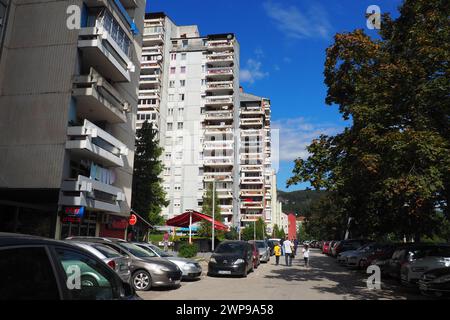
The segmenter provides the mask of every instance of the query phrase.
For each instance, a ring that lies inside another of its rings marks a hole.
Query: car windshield
[[[114,258],[122,256],[116,251],[111,248],[104,245],[98,244],[92,244],[91,246],[100,252],[106,257],[109,258]]]
[[[154,245],[148,245],[152,250],[156,252],[156,254],[162,257],[170,257],[173,256],[169,254],[158,247]]]
[[[129,252],[135,256],[140,258],[144,258],[155,257],[156,255],[151,253],[144,249],[136,245],[130,243],[122,242],[118,244]]]
[[[223,243],[218,246],[216,250],[216,253],[243,253],[245,249],[245,247],[243,244],[239,243]]]

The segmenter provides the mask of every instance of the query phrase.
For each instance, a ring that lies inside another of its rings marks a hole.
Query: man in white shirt
[[[286,266],[291,266],[292,264],[292,259],[291,257],[293,244],[286,236],[286,240],[283,243],[283,249],[285,256]]]

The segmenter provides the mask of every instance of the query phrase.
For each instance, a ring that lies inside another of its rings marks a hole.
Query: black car
[[[404,244],[398,246],[394,252],[391,258],[387,260],[383,267],[382,272],[391,277],[400,280],[401,276],[401,269],[402,265],[408,262],[411,262],[419,258],[426,256],[429,251],[436,247],[436,246],[432,244],[418,243],[410,243]]]
[[[253,249],[251,244],[245,241],[223,241],[216,249],[212,255],[208,264],[208,275],[238,275],[246,277],[249,272],[253,271]]]
[[[337,257],[340,253],[352,250],[356,250],[362,246],[370,242],[370,241],[362,239],[350,239],[348,240],[343,240],[339,241],[333,246],[331,251],[332,255],[332,256]]]
[[[450,267],[443,268],[435,269],[425,272],[422,277],[419,281],[419,288],[422,294],[427,295],[433,295],[439,297],[446,295],[450,295]]]
[[[116,273],[102,261],[91,253],[76,246],[63,242],[34,236],[6,233],[0,233],[0,300],[111,300],[136,299],[135,291],[129,283],[124,283]]]

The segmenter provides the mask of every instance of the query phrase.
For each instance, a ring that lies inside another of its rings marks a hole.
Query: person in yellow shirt
[[[279,263],[279,261],[281,254],[281,247],[279,243],[277,241],[274,246],[274,252],[276,260],[276,265],[280,264]]]

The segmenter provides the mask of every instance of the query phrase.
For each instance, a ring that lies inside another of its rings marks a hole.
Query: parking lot
[[[261,264],[255,272],[249,274],[247,278],[213,277],[206,276],[207,262],[203,262],[203,274],[200,280],[187,282],[183,281],[180,288],[174,289],[155,289],[145,292],[138,292],[143,299],[170,299],[179,300],[188,299],[201,300],[256,299],[260,300],[309,299],[345,300],[358,299],[394,299],[398,300],[413,299],[428,299],[415,290],[399,286],[390,280],[382,279],[381,290],[368,290],[366,283],[367,275],[363,272],[354,270],[338,265],[335,259],[321,254],[319,250],[312,248],[310,258],[310,268],[304,268],[300,255],[295,258],[291,267],[285,266],[283,256],[280,260],[281,264],[276,267],[274,256],[268,264]]]

